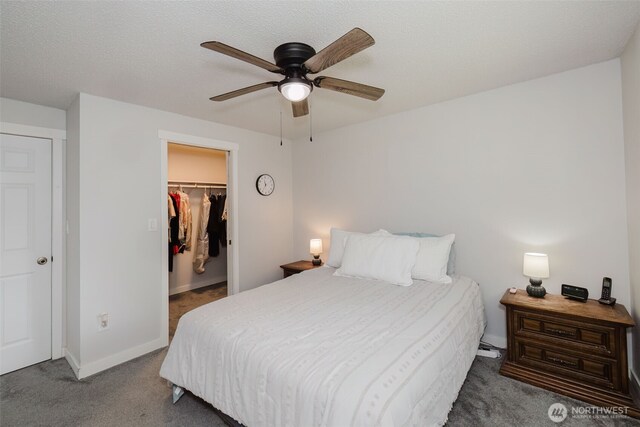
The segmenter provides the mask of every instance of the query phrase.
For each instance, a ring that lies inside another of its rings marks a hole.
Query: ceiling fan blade
[[[309,59],[303,64],[308,73],[315,74],[375,44],[374,39],[366,32],[359,28],[354,28]]]
[[[315,86],[320,88],[327,89],[343,93],[360,97],[374,101],[378,100],[385,92],[385,90],[380,88],[345,80],[334,78],[321,76],[316,78],[314,81]]]
[[[261,83],[240,89],[223,94],[209,98],[214,101],[223,101],[243,95],[260,90],[278,85],[279,82],[271,81],[267,82]]]
[[[309,100],[305,99],[304,100],[297,102],[292,102],[293,116],[296,117],[300,117],[309,114],[309,108],[308,101]]]
[[[274,73],[283,73],[282,69],[276,65],[270,62],[250,54],[217,41],[209,41],[201,43],[202,47],[221,53],[260,67]]]

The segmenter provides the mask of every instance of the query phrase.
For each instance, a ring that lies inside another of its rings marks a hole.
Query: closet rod
[[[215,188],[224,189],[228,186],[224,183],[209,182],[189,181],[168,181],[168,187],[178,187],[180,186],[188,188]]]

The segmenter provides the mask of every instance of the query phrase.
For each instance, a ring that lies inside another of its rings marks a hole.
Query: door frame
[[[166,194],[168,182],[168,143],[187,145],[224,151],[228,152],[227,171],[227,194],[230,199],[227,227],[230,232],[227,237],[230,242],[227,251],[227,283],[228,295],[239,294],[239,262],[238,213],[238,157],[239,145],[235,143],[190,135],[182,134],[164,130],[158,130],[158,136],[160,140],[161,160],[161,194]],[[168,237],[167,233],[168,225],[166,198],[160,197],[159,211],[161,220],[162,242],[161,248],[162,256],[162,280],[161,305],[162,309],[161,334],[166,345],[168,345],[169,313],[168,242]]]
[[[63,350],[66,338],[66,309],[65,305],[66,295],[66,214],[65,200],[66,194],[65,164],[66,146],[66,131],[64,130],[25,125],[0,121],[0,133],[51,140],[51,190],[52,202],[51,211],[52,215],[51,256],[52,267],[51,322],[51,359],[57,359],[63,357]]]

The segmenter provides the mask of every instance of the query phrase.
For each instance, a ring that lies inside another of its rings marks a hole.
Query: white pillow
[[[337,268],[341,266],[347,238],[353,234],[364,235],[364,233],[346,231],[335,228],[331,228],[330,233],[330,251],[326,265]],[[374,235],[392,235],[388,231],[381,229],[370,234]]]
[[[440,237],[431,237],[415,238],[419,243],[419,250],[417,254],[415,264],[412,271],[412,278],[439,283],[451,283],[452,279],[447,274],[447,267],[452,245],[455,239],[455,234],[451,234]]]
[[[386,281],[396,285],[409,286],[413,284],[411,274],[420,245],[416,239],[408,237],[358,234],[352,233],[347,239],[341,266],[334,274],[338,276],[346,276]]]

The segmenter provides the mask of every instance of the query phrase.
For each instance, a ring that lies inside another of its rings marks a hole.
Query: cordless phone
[[[614,305],[617,299],[611,297],[612,280],[608,277],[603,278],[601,299],[599,299],[599,303],[609,305]]]

